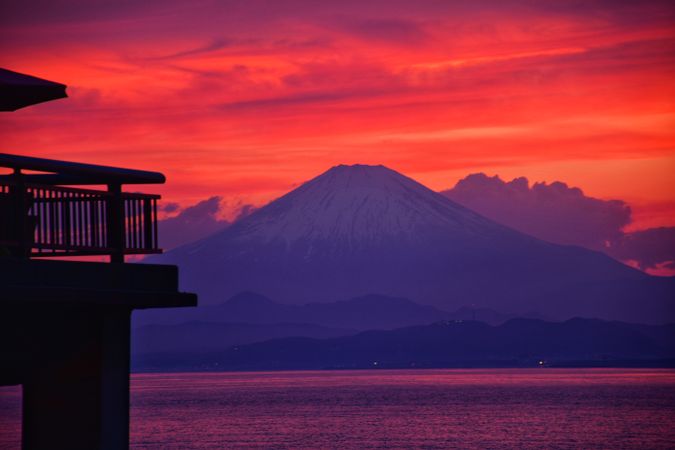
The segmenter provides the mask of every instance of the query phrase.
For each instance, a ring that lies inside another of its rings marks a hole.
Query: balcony
[[[23,258],[38,257],[58,257],[108,255],[111,262],[124,262],[124,255],[161,253],[158,243],[157,216],[157,202],[160,196],[121,191],[124,184],[156,184],[165,182],[165,177],[160,173],[91,165],[4,154],[0,154],[0,168],[6,169],[0,179],[0,255]],[[92,188],[104,185],[104,190]]]
[[[129,368],[130,318],[134,309],[196,306],[197,295],[179,291],[177,266],[151,264],[124,264],[125,255],[159,253],[157,222],[157,195],[123,192],[123,185],[165,183],[165,177],[159,173],[99,166],[4,154],[0,154],[0,385],[22,384],[22,448],[102,448],[127,449],[129,440]],[[70,257],[108,255],[112,264],[78,260]]]

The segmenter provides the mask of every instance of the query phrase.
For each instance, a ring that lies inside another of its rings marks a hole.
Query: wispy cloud
[[[234,41],[219,37],[211,40],[211,41],[201,45],[183,50],[160,56],[150,57],[146,59],[150,60],[172,60],[203,55],[211,53],[233,45]]]
[[[422,45],[431,38],[421,25],[412,20],[399,18],[386,19],[380,18],[373,18],[365,19],[357,17],[346,17],[333,20],[335,28],[358,38],[368,41],[376,41],[398,45],[411,46]]]

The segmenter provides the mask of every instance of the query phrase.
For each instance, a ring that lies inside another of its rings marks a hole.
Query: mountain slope
[[[336,166],[217,234],[149,260],[180,265],[182,288],[199,292],[201,304],[215,304],[239,292],[250,290],[286,302],[332,301],[375,293],[392,297],[404,297],[449,311],[466,305],[518,312],[534,311],[556,318],[582,316],[650,322],[675,320],[671,298],[675,298],[675,283],[673,279],[657,280],[601,254],[580,248],[546,243],[488,220],[414,181],[384,166]],[[628,306],[615,312],[612,302],[618,283],[628,286],[620,292]],[[646,288],[653,294],[647,298],[642,295]]]
[[[373,294],[335,302],[319,303],[308,303],[303,305],[281,304],[253,292],[244,292],[234,296],[221,304],[189,308],[169,308],[140,310],[133,312],[133,328],[149,325],[171,325],[190,322],[261,324],[298,323],[345,329],[352,329],[361,331],[377,329],[391,329],[417,325],[425,325],[444,320],[476,320],[493,325],[500,324],[516,316],[481,308],[463,307],[453,312],[447,312],[429,305],[421,305],[404,298],[393,298]],[[528,318],[542,318],[535,314],[528,314]]]
[[[245,292],[236,295],[222,304],[189,309],[183,308],[139,311],[134,313],[134,327],[151,324],[175,324],[190,321],[261,324],[302,323],[331,327],[360,330],[379,329],[392,329],[406,326],[419,325],[455,318],[455,315],[430,306],[420,305],[406,299],[371,295],[329,303],[310,303],[302,305],[288,305],[275,302],[261,295],[249,292]],[[481,310],[480,316],[488,316]]]

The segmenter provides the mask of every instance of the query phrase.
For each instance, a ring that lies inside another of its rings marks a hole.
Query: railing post
[[[63,241],[66,246],[70,246],[72,242],[72,233],[73,235],[71,216],[71,211],[70,198],[68,194],[65,194],[62,198],[61,206],[62,210],[62,218],[63,222],[62,237]]]
[[[27,226],[28,206],[26,202],[26,191],[20,169],[14,169],[14,183],[10,188],[14,204],[14,209],[15,215],[12,233],[16,243],[15,251],[13,252],[15,257],[25,258],[29,256],[30,248],[27,241]]]
[[[143,216],[144,238],[143,246],[145,250],[154,248],[153,241],[153,228],[152,205],[152,200],[149,198],[144,198],[143,201]]]
[[[108,184],[108,190],[109,194],[107,208],[107,237],[108,245],[112,250],[110,256],[110,263],[124,263],[125,234],[124,219],[124,207],[122,193],[120,184]]]

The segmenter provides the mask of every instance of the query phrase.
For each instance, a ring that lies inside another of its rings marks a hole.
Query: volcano
[[[656,323],[675,320],[675,279],[650,276],[620,263],[600,253],[577,247],[552,244],[521,233],[492,221],[458,204],[399,173],[383,166],[339,165],[307,182],[222,231],[149,260],[180,266],[182,288],[199,293],[201,304],[219,303],[240,291],[253,291],[286,303],[333,301],[371,294],[402,297],[448,310],[470,305],[511,313],[536,312],[560,319],[578,316]]]

